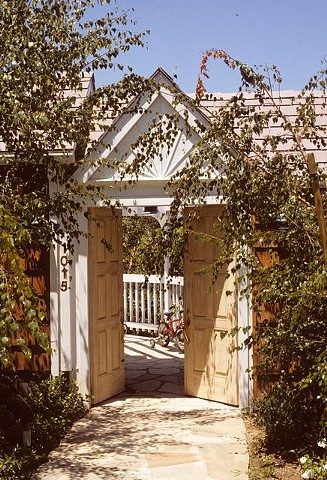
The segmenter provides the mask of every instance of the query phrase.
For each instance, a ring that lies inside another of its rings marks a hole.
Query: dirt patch
[[[250,462],[249,471],[249,480],[301,480],[301,472],[295,459],[290,456],[282,455],[269,451],[265,444],[265,438],[263,430],[256,425],[250,417],[244,415],[244,421],[246,428],[246,435],[249,451]]]

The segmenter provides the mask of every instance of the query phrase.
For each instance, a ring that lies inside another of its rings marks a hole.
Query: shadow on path
[[[184,395],[184,355],[177,350],[175,346],[162,347],[156,344],[154,349],[150,347],[150,338],[125,336],[125,357],[126,393],[134,395],[163,397],[169,395]]]
[[[33,480],[80,480],[110,479],[115,480],[183,480],[191,478],[195,480],[242,480],[249,479],[246,473],[248,460],[246,447],[244,426],[238,409],[224,405],[183,395],[183,355],[172,347],[151,349],[148,338],[127,336],[125,340],[126,361],[126,392],[93,408],[87,416],[77,422],[56,451],[52,452],[48,464],[42,465]]]

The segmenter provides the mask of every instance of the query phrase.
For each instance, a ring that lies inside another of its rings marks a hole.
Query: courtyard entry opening
[[[235,337],[223,336],[237,321],[236,293],[230,296],[227,292],[233,285],[233,278],[226,278],[226,271],[221,272],[213,284],[210,270],[205,270],[219,254],[216,242],[202,242],[197,233],[201,232],[212,236],[214,222],[221,206],[217,205],[208,205],[199,209],[199,216],[194,228],[194,235],[190,236],[188,252],[185,257],[184,298],[184,312],[186,323],[184,390],[185,394],[234,405],[238,405],[238,391],[237,352],[234,348],[235,344]],[[92,396],[94,405],[125,390],[123,297],[122,286],[122,211],[99,207],[89,209],[89,230],[90,234],[88,263],[89,267],[89,296],[90,368]],[[106,241],[113,247],[109,251],[106,247]]]

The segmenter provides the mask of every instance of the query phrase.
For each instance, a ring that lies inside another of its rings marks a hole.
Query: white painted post
[[[71,264],[69,267],[69,303],[70,313],[71,335],[71,379],[76,381],[77,371],[77,362],[78,364],[77,356],[78,348],[77,344],[78,340],[78,332],[76,324],[77,323],[76,306],[76,284],[77,280],[76,275],[76,265],[78,258],[77,252],[78,248],[77,242],[75,242],[74,252],[71,256]]]
[[[128,302],[127,303],[128,291],[128,286],[127,282],[125,282],[123,283],[124,291],[124,300],[123,298],[124,304],[124,322],[127,322],[128,318],[127,312],[127,308]]]
[[[129,317],[130,321],[134,321],[133,310],[133,283],[131,282],[129,282]]]
[[[141,303],[142,319],[142,323],[145,323],[145,291],[143,283],[141,286]]]
[[[53,251],[50,255],[50,306],[50,339],[52,351],[51,362],[51,373],[56,376],[62,371],[71,373],[73,369],[73,361],[75,361],[76,353],[73,347],[75,336],[74,322],[71,316],[72,309],[71,306],[71,268],[70,264],[71,260],[69,252],[64,250],[62,246],[56,244]]]
[[[153,317],[154,323],[157,323],[158,314],[157,307],[157,293],[158,289],[157,287],[157,283],[153,283],[153,311],[154,315]]]
[[[164,319],[164,287],[162,277],[160,283],[159,289],[160,287],[160,321],[163,321]]]
[[[84,396],[90,394],[90,369],[89,346],[88,301],[88,239],[81,235],[80,242],[76,248],[76,261],[75,265],[76,285],[75,313],[76,317],[76,324],[75,322],[76,334],[77,360],[76,369],[77,381],[81,392]],[[81,229],[87,232],[87,221],[83,214],[79,215],[79,224]]]
[[[147,318],[145,323],[151,323],[152,316],[151,309],[151,285],[148,281],[147,283]]]
[[[50,251],[50,339],[52,352],[51,353],[51,373],[55,376],[59,375],[60,369],[60,351],[61,347],[60,342],[60,316],[59,293],[59,287],[58,260],[59,258],[58,247],[56,244],[53,250]]]
[[[238,351],[238,357],[239,367],[238,371],[239,381],[239,407],[244,408],[249,407],[253,396],[253,384],[250,373],[247,371],[252,368],[252,351],[247,348]],[[238,275],[243,276],[243,280],[239,283],[238,312],[238,327],[240,328],[238,336],[238,346],[241,346],[248,336],[250,332],[248,333],[242,331],[242,328],[252,327],[252,306],[250,297],[242,296],[240,295],[240,291],[246,287],[246,267],[242,266]]]
[[[164,311],[167,312],[171,306],[172,304],[171,298],[171,294],[168,280],[169,278],[168,271],[169,273],[170,261],[168,257],[165,259],[164,268],[164,273],[163,277],[164,283]]]
[[[72,326],[70,298],[70,290],[71,284],[70,280],[71,270],[69,262],[71,261],[69,252],[61,246],[58,246],[59,260],[58,264],[59,272],[59,285],[60,325],[60,371],[72,373]]]
[[[138,322],[139,322],[139,283],[137,282],[135,282],[134,291],[135,297],[134,301],[135,307],[135,321]]]

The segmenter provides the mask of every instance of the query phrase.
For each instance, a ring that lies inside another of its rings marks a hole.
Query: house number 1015
[[[61,271],[63,276],[63,280],[61,282],[60,287],[61,291],[67,291],[69,287],[68,286],[68,282],[70,279],[70,277],[68,277],[68,267],[71,263],[71,261],[69,261],[67,255],[62,255],[60,259]]]

